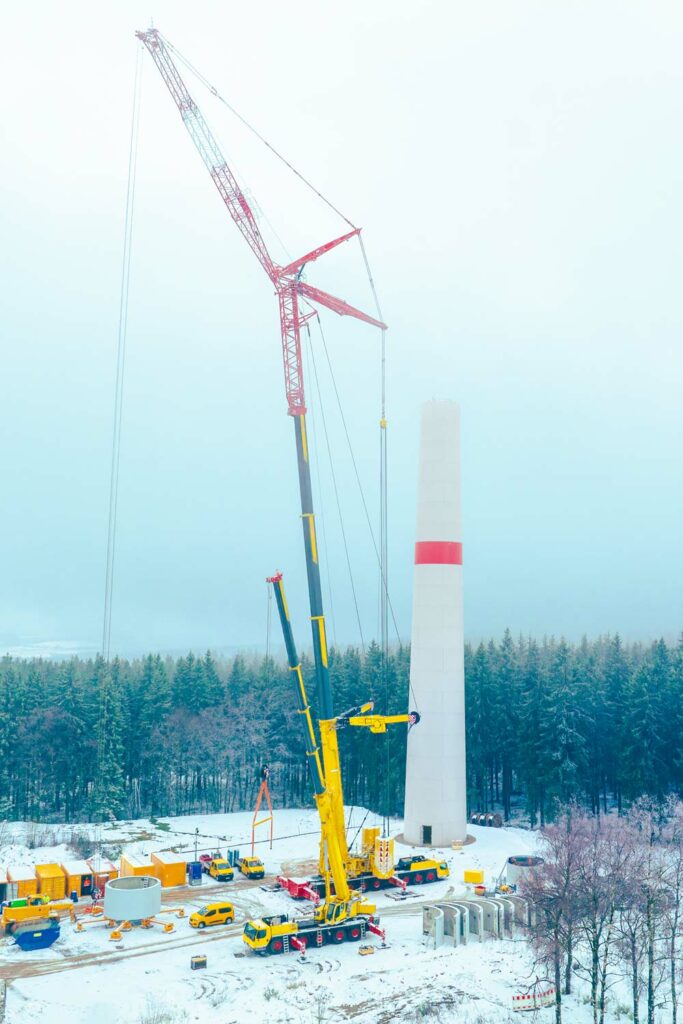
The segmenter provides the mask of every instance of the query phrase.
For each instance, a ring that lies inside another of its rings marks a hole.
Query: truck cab
[[[265,876],[265,867],[263,863],[259,858],[249,856],[240,858],[236,861],[236,865],[242,874],[248,878],[261,879]]]
[[[255,953],[264,954],[282,952],[285,945],[285,938],[297,934],[298,928],[296,922],[290,921],[288,915],[276,915],[247,922],[244,927],[243,934],[243,942]]]
[[[234,921],[235,914],[233,904],[228,902],[221,903],[211,903],[200,908],[190,916],[189,921],[191,927],[195,928],[202,929],[208,926],[219,925],[223,925]]]

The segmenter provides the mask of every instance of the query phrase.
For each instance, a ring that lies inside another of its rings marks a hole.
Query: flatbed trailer
[[[392,875],[386,878],[380,878],[370,872],[347,878],[349,888],[357,891],[368,892],[394,887],[403,889],[408,885],[417,885],[430,884],[448,878],[450,873],[447,864],[418,856],[400,859]],[[306,899],[316,902],[325,897],[325,881],[320,875],[305,882],[299,882],[279,876],[277,880],[280,885],[293,899]],[[331,882],[331,892],[334,896],[334,884]]]

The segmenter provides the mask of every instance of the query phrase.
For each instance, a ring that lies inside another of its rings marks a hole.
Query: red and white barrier
[[[533,1010],[555,1004],[556,992],[555,986],[549,986],[548,988],[525,994],[512,996],[512,1009],[516,1011]]]

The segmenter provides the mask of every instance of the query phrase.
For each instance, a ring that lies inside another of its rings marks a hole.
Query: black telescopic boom
[[[328,656],[320,574],[319,557],[313,508],[309,453],[305,414],[301,413],[294,417],[303,532],[308,582],[314,661],[315,666],[320,718],[327,721],[333,717],[333,707],[328,665]]]
[[[321,795],[326,790],[320,756],[301,668],[293,635],[281,574],[279,573],[267,580],[273,587],[284,639],[290,671],[295,674],[298,712],[301,716],[307,760],[315,795]]]

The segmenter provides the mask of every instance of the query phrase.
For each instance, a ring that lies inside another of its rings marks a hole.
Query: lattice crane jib
[[[169,47],[157,29],[135,33],[151,55],[177,107],[184,124],[214,183],[232,219],[274,286],[278,298],[284,375],[288,413],[294,419],[304,544],[306,556],[310,612],[320,716],[331,719],[333,711],[327,659],[327,646],[320,577],[319,554],[316,536],[306,426],[306,410],[301,345],[301,327],[312,313],[302,311],[300,299],[384,329],[385,324],[342,300],[302,281],[301,272],[306,264],[314,261],[361,232],[358,227],[320,246],[286,266],[280,266],[272,259],[247,199],[196,103],[192,98],[173,60]]]

